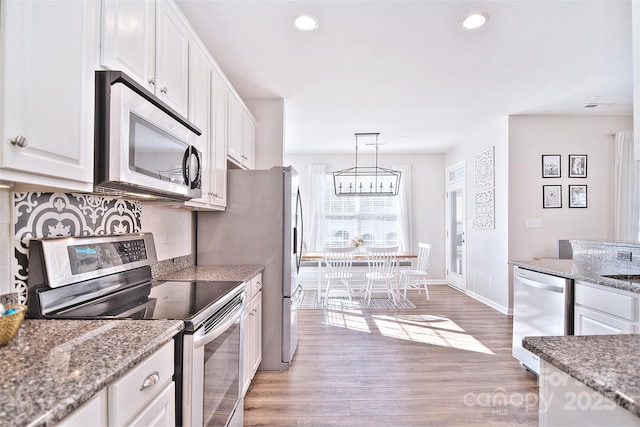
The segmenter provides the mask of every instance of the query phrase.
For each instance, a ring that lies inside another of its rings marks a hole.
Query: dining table
[[[411,267],[413,260],[417,258],[417,254],[404,251],[398,251],[396,257],[397,261],[396,266],[397,271],[396,288],[396,298],[399,299],[401,295],[400,284],[400,266],[407,265]],[[322,265],[325,258],[323,251],[306,251],[302,253],[301,260],[304,261],[317,261],[317,273],[318,289],[322,289]],[[361,263],[365,266],[367,266],[368,255],[365,250],[356,250],[353,256],[354,265]]]

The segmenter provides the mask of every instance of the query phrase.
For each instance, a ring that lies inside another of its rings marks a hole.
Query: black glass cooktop
[[[186,330],[191,330],[229,301],[241,293],[244,287],[242,282],[234,281],[156,281],[128,288],[124,291],[109,295],[78,306],[50,313],[49,318],[81,319],[118,318],[147,319],[164,320],[168,319],[183,320],[187,322]]]

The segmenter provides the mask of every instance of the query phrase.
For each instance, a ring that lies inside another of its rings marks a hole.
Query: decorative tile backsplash
[[[141,202],[109,197],[81,194],[24,192],[14,193],[13,208],[15,239],[15,260],[16,266],[13,287],[13,291],[18,293],[20,302],[26,302],[28,269],[28,249],[30,239],[34,238],[90,236],[97,235],[135,233],[141,231]]]

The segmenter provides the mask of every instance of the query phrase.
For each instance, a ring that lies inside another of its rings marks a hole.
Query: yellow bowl
[[[0,316],[0,346],[3,346],[9,343],[16,334],[26,314],[27,306],[18,304],[4,304],[6,310],[13,308],[17,308],[18,312],[8,315]]]

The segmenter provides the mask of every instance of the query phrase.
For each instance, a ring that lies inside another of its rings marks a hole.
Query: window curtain
[[[399,251],[411,252],[413,247],[412,238],[411,197],[412,199],[411,188],[411,165],[393,165],[392,168],[401,172],[400,187],[398,192],[399,216],[398,237]]]
[[[615,165],[614,169],[615,177],[615,239],[618,241],[626,241],[637,242],[639,239],[640,223],[640,161],[634,161],[633,131],[621,131],[614,134],[615,148]]]
[[[307,166],[308,195],[303,200],[303,206],[306,206],[305,224],[305,228],[304,232],[306,236],[304,243],[309,251],[322,251],[323,241],[323,218],[322,205],[327,165],[312,165]]]

